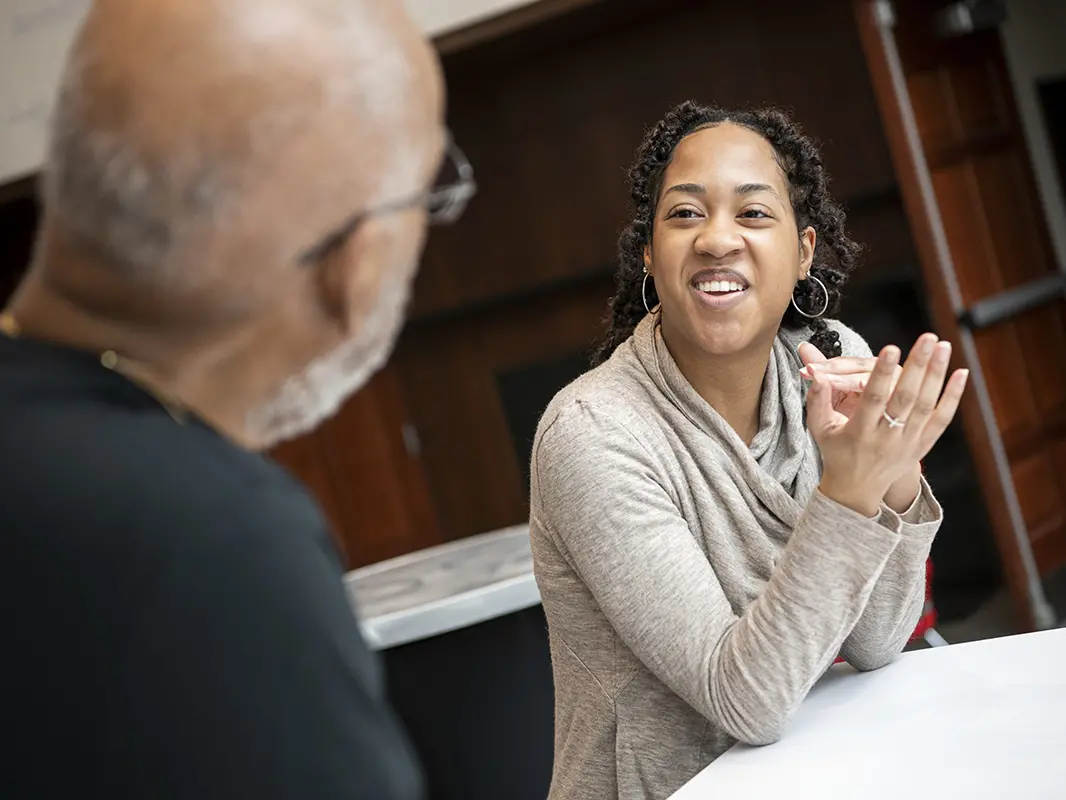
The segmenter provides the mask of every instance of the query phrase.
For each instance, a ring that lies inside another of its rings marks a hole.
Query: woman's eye
[[[691,219],[696,218],[700,215],[694,209],[688,208],[680,208],[672,211],[668,214],[667,219],[677,218],[686,219]]]
[[[742,211],[739,217],[751,219],[770,218],[770,215],[760,209],[753,209],[755,208]]]

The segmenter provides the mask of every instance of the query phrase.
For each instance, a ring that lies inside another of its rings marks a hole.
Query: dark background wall
[[[615,239],[627,216],[626,169],[644,130],[674,103],[689,98],[731,106],[772,104],[786,107],[823,145],[835,195],[846,204],[853,236],[868,245],[866,263],[850,284],[843,318],[877,346],[893,340],[905,347],[928,325],[915,252],[849,4],[831,0],[745,4],[691,0],[616,0],[588,5],[540,24],[449,53],[444,60],[449,89],[449,124],[475,168],[481,191],[458,226],[433,231],[415,290],[410,319],[389,366],[323,430],[280,448],[276,455],[299,475],[323,502],[353,567],[444,541],[522,522],[526,517],[529,441],[540,412],[553,393],[583,370],[612,293]],[[941,585],[980,597],[998,581],[996,559],[962,436],[954,432],[928,463],[931,476],[953,511],[936,547]],[[11,199],[0,210],[0,288],[13,280],[25,263],[37,213],[33,198]]]

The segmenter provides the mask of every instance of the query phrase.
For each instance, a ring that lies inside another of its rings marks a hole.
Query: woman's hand
[[[808,398],[808,426],[823,455],[823,474],[820,488],[824,495],[867,516],[874,516],[881,501],[901,481],[914,480],[915,469],[949,425],[956,413],[968,375],[968,370],[957,370],[943,388],[951,351],[950,345],[929,334],[920,337],[902,370],[899,366],[900,352],[894,345],[884,348],[877,359],[837,359],[821,362],[808,361],[806,369],[812,382]],[[871,369],[862,372],[856,367],[872,365]]]
[[[800,344],[798,352],[804,365],[799,374],[805,380],[812,381],[814,371],[820,371],[828,380],[833,392],[832,406],[845,416],[850,417],[867,384],[871,373],[877,361],[876,357],[856,357],[842,356],[828,359],[810,342]],[[930,340],[935,344],[938,338],[933,334],[926,334],[918,340],[918,346],[922,346],[926,340]],[[893,373],[892,389],[902,373],[902,367],[897,365]]]
[[[813,371],[820,371],[828,378],[833,394],[832,407],[850,419],[877,361],[876,357],[836,357],[828,360],[812,343],[802,343],[799,348],[799,354],[804,365],[799,374],[806,380],[812,380]],[[887,506],[898,513],[904,513],[912,506],[920,491],[922,470],[920,463],[915,463],[910,471],[887,490],[882,500]],[[934,334],[925,334],[917,340],[916,347],[923,347],[929,343],[936,344],[938,340]],[[892,388],[894,389],[903,370],[898,364],[893,373]]]

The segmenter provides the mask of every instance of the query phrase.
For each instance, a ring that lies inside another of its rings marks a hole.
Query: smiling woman
[[[879,669],[899,654],[918,620],[924,600],[925,562],[943,515],[918,466],[957,410],[966,374],[945,381],[951,347],[926,333],[901,367],[899,347],[886,347],[876,359],[860,336],[834,320],[842,285],[856,264],[859,247],[844,233],[844,215],[828,194],[820,153],[788,118],[775,110],[737,113],[685,103],[651,130],[630,173],[635,216],[621,235],[618,281],[610,328],[594,369],[556,395],[537,428],[531,467],[531,531],[535,571],[549,626],[556,695],[556,737],[552,798],[664,798],[736,742],[773,743],[811,686],[839,654],[858,669]]]
[[[772,227],[776,246],[793,248],[796,262],[804,256],[807,270],[795,278],[813,277],[818,280],[792,280],[795,307],[785,299],[776,322],[792,330],[811,329],[811,342],[827,356],[839,355],[839,338],[817,311],[832,317],[839,311],[840,290],[857,264],[862,247],[846,236],[844,212],[830,197],[820,151],[785,114],[772,109],[749,112],[734,112],[687,102],[672,110],[647,136],[630,171],[631,195],[636,214],[619,239],[618,291],[612,302],[611,327],[594,360],[599,363],[630,335],[649,307],[657,302],[663,289],[658,280],[647,280],[645,304],[641,291],[643,274],[653,272],[651,248],[653,227],[658,223],[660,238],[681,226],[691,229],[708,214],[709,190],[723,192],[732,202],[717,208],[718,214],[731,211],[751,230]],[[731,161],[738,184],[721,186],[727,176],[716,171],[723,161]],[[713,141],[700,141],[700,133],[727,141],[731,147],[718,149]],[[709,187],[692,171],[709,170],[716,176]],[[713,247],[729,246],[720,240]],[[671,218],[673,225],[661,224]]]

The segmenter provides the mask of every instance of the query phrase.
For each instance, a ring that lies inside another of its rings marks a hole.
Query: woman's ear
[[[813,262],[813,256],[815,251],[817,234],[813,227],[808,226],[800,234],[800,280],[805,279],[811,269]]]
[[[646,244],[643,249],[643,254],[644,270],[650,274],[651,270],[652,260],[651,262],[650,244]]]

